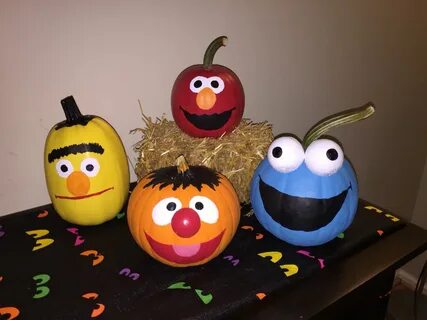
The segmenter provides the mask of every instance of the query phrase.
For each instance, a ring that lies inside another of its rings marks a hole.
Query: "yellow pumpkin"
[[[155,259],[170,266],[181,267],[200,265],[209,261],[222,252],[231,241],[236,231],[240,218],[240,204],[234,188],[226,177],[215,171],[203,166],[188,166],[182,156],[178,158],[178,165],[159,169],[148,174],[140,180],[130,196],[127,212],[129,228],[134,239],[140,247]]]
[[[50,198],[55,209],[64,220],[79,225],[95,225],[103,223],[113,218],[123,206],[127,198],[129,189],[129,170],[126,153],[121,140],[117,133],[109,123],[100,117],[81,114],[72,96],[61,101],[66,117],[64,121],[57,124],[51,129],[46,139],[44,154],[45,177]]]

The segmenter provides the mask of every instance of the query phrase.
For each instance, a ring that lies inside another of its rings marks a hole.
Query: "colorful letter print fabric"
[[[113,220],[98,226],[84,227],[71,224],[61,219],[50,205],[0,217],[0,319],[139,319],[229,318],[250,304],[261,304],[273,293],[297,284],[301,279],[318,275],[330,265],[337,263],[344,257],[372,244],[404,226],[404,222],[389,212],[360,200],[358,212],[351,227],[329,243],[316,247],[298,247],[290,245],[273,237],[259,224],[247,205],[242,207],[242,218],[237,232],[231,243],[219,256],[202,266],[183,268],[173,268],[156,261],[138,247],[131,236],[126,221],[126,213],[122,212]]]

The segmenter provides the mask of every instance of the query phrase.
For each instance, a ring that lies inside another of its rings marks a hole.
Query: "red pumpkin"
[[[218,137],[233,130],[241,121],[243,114],[245,101],[243,88],[239,78],[233,71],[223,65],[212,64],[214,55],[219,48],[226,45],[227,37],[221,36],[214,40],[207,49],[204,56],[204,63],[190,66],[180,73],[175,82],[172,91],[171,101],[173,118],[180,129],[189,135],[195,137]]]

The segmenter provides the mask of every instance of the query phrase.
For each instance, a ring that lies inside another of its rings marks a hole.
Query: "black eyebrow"
[[[72,154],[91,152],[102,154],[103,154],[104,150],[102,146],[100,144],[96,143],[83,143],[79,144],[75,144],[63,147],[57,149],[53,149],[48,155],[48,162],[50,163],[52,162],[56,159]]]

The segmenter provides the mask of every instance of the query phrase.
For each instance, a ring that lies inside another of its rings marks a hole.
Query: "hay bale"
[[[142,139],[134,145],[134,150],[137,154],[137,162],[134,169],[139,181],[147,173],[159,168],[175,165],[178,156],[183,155],[190,165],[202,165],[212,168],[226,176],[231,182],[235,188],[241,202],[249,202],[249,191],[252,175],[258,164],[264,157],[270,144],[273,139],[272,126],[266,122],[254,123],[248,119],[243,119],[237,128],[232,132],[219,138],[194,138],[187,135],[178,128],[174,121],[168,120],[163,116],[154,120],[141,113],[146,128],[137,128],[130,132],[142,134]]]

